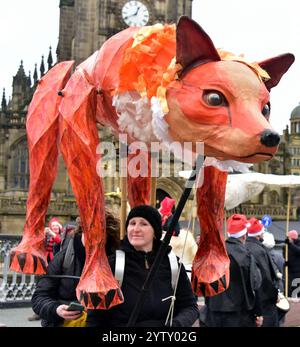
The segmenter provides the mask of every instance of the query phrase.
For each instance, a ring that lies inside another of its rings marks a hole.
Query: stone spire
[[[43,76],[45,72],[44,59],[44,55],[42,55],[42,58],[40,68],[41,77],[43,77]]]
[[[5,94],[5,88],[3,88],[3,92],[1,105],[2,111],[5,111],[7,107],[7,104]]]
[[[26,77],[23,65],[23,61],[22,59],[18,70],[16,75],[13,78],[13,85],[22,83],[27,77]]]
[[[28,81],[28,85],[30,88],[32,83],[31,78],[31,72],[29,69]]]
[[[26,75],[24,69],[23,65],[23,61],[21,59],[21,63],[18,70],[16,75],[13,78],[12,102],[10,105],[11,109],[15,112],[19,112],[21,108],[22,110],[27,103],[30,92],[31,86],[29,85],[31,78]]]
[[[34,84],[36,84],[38,80],[37,65],[38,64],[35,64],[34,73],[33,74],[33,78]]]
[[[48,66],[48,70],[50,70],[52,66],[53,62],[52,54],[51,49],[51,45],[49,48],[49,52],[47,60]]]

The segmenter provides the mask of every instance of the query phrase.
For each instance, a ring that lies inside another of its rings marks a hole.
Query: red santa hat
[[[160,214],[164,216],[166,215],[167,216],[171,215],[173,206],[174,206],[175,202],[175,200],[168,197],[165,197],[161,202],[161,204],[159,210]]]
[[[288,237],[294,240],[296,240],[298,237],[298,232],[296,230],[292,230],[288,232]]]
[[[248,228],[248,236],[251,237],[255,237],[260,235],[264,233],[265,230],[263,225],[261,221],[256,219],[256,218],[253,217],[249,219],[250,226]]]
[[[50,229],[51,229],[53,224],[55,225],[55,224],[59,226],[60,229],[62,229],[62,226],[59,222],[58,218],[54,217],[50,219],[49,224],[48,224]]]
[[[247,229],[248,223],[246,216],[241,214],[233,214],[232,216],[228,218],[227,223],[227,232],[229,236],[230,237],[237,238],[241,237],[247,233]]]

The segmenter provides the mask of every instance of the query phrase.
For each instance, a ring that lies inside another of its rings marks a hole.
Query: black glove
[[[290,242],[289,238],[286,238],[285,240],[285,244],[290,244]]]

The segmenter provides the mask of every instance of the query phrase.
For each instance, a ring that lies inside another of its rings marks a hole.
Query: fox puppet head
[[[196,22],[186,17],[181,17],[176,28],[176,61],[181,67],[178,73],[178,78],[170,83],[167,88],[166,97],[169,111],[165,117],[168,127],[169,134],[173,141],[186,142],[204,142],[204,151],[206,156],[213,157],[222,160],[230,159],[247,163],[253,163],[271,159],[276,152],[280,141],[279,134],[274,131],[269,123],[270,111],[270,90],[278,84],[283,74],[287,71],[294,61],[294,56],[288,53],[257,63],[249,63],[244,58],[215,48],[210,38]]]

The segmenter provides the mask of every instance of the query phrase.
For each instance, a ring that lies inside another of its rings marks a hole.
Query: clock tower
[[[116,33],[130,26],[137,26],[152,25],[156,23],[176,23],[178,19],[181,15],[186,15],[191,17],[192,11],[192,0],[121,0],[60,0],[60,20],[59,41],[57,49],[57,57],[59,61],[74,59],[77,64],[83,61],[95,51],[99,49],[104,42],[110,37]]]

